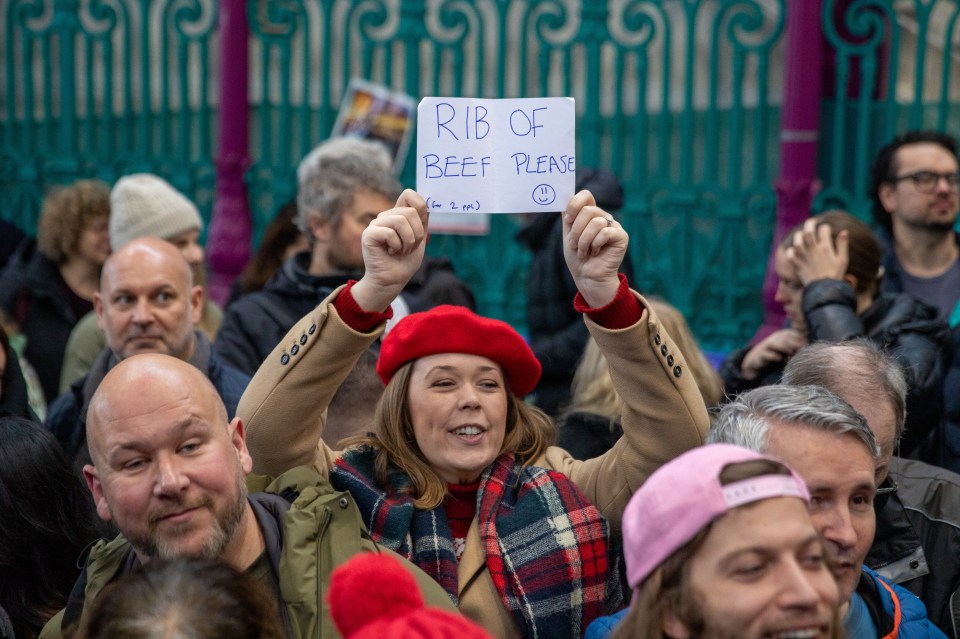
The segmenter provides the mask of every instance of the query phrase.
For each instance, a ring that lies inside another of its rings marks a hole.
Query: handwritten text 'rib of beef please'
[[[417,189],[426,199],[431,212],[512,213],[562,211],[575,191],[575,104],[572,98],[479,99],[427,97],[418,105],[417,162]]]

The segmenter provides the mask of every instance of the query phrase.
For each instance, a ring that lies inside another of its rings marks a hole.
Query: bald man
[[[194,283],[191,266],[173,244],[157,238],[144,237],[129,242],[110,256],[103,267],[99,292],[94,295],[94,308],[108,345],[100,354],[87,375],[73,383],[68,391],[57,398],[48,411],[47,426],[55,434],[71,457],[82,463],[88,460],[84,445],[86,412],[89,401],[107,372],[119,362],[138,353],[161,353],[188,362],[206,374],[218,392],[231,417],[249,380],[248,376],[225,364],[213,353],[208,337],[196,328],[201,316],[204,301],[202,288]]]
[[[92,462],[82,469],[101,518],[114,523],[122,534],[111,542],[99,541],[92,551],[64,612],[52,619],[40,636],[55,637],[81,619],[107,584],[142,565],[157,559],[202,558],[218,560],[249,574],[274,595],[288,637],[338,636],[323,600],[332,568],[359,552],[379,551],[363,528],[357,508],[349,494],[334,491],[320,473],[305,467],[296,468],[275,479],[249,475],[253,463],[246,446],[244,426],[239,419],[230,420],[214,386],[197,368],[179,359],[159,353],[127,357],[106,374],[90,401],[87,440]],[[428,604],[453,610],[452,602],[440,586],[411,563],[401,560],[416,578]]]

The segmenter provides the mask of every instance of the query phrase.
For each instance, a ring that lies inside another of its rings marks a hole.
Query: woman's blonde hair
[[[659,319],[683,355],[689,370],[695,379],[707,408],[719,405],[724,400],[724,389],[722,379],[718,373],[709,362],[694,336],[685,319],[678,309],[662,299],[655,298],[648,301]]]
[[[576,412],[587,412],[603,416],[613,421],[620,421],[622,401],[614,388],[606,358],[595,341],[591,337],[587,342],[583,355],[574,374],[571,390],[571,400],[564,412],[564,416]]]
[[[594,339],[589,339],[572,381],[571,400],[563,415],[568,415],[575,412],[587,412],[601,415],[613,421],[620,420],[622,402],[613,385],[606,359]],[[719,405],[725,396],[722,380],[699,347],[684,317],[675,307],[660,299],[650,299],[650,305],[686,360],[687,366],[697,383],[707,408]]]
[[[387,385],[377,406],[374,421],[375,433],[371,436],[362,436],[348,440],[348,445],[369,445],[376,451],[375,469],[377,481],[382,485],[390,485],[390,474],[398,470],[410,477],[412,494],[416,508],[431,509],[441,505],[447,493],[447,486],[423,455],[417,443],[409,410],[409,387],[415,360],[400,367]],[[544,453],[546,449],[556,441],[557,429],[551,418],[538,408],[527,404],[505,388],[507,402],[506,431],[499,455],[513,453],[525,466]]]

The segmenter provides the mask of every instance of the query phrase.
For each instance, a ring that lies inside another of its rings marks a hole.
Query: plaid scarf
[[[607,523],[579,489],[562,473],[535,467],[522,467],[510,453],[496,460],[481,476],[477,498],[477,517],[488,569],[502,601],[528,638],[581,637],[588,624],[602,614],[622,607],[617,544],[611,542]],[[333,486],[352,494],[375,541],[407,557],[439,583],[457,603],[457,566],[450,527],[443,507],[430,510],[416,509],[409,494],[410,480],[403,472],[394,472],[387,487],[376,485],[373,449],[366,447],[350,450],[340,457],[330,475]]]

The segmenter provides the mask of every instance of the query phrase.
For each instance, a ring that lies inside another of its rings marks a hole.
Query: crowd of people
[[[580,171],[577,192],[559,215],[524,218],[517,238],[534,252],[529,289],[530,336],[476,312],[474,295],[446,259],[425,256],[430,216],[425,199],[396,181],[387,152],[375,142],[339,138],[318,145],[299,165],[297,200],[283,205],[223,311],[206,293],[201,214],[191,200],[156,174],[132,174],[112,185],[86,179],[56,190],[45,199],[36,237],[3,243],[0,270],[0,638],[198,637],[725,638],[778,639],[960,637],[960,234],[960,164],[956,139],[918,130],[892,139],[875,158],[871,188],[877,229],[845,211],[821,212],[790,231],[773,250],[787,325],[732,351],[715,371],[678,309],[632,288],[628,234],[614,215],[623,191],[609,170]]]

